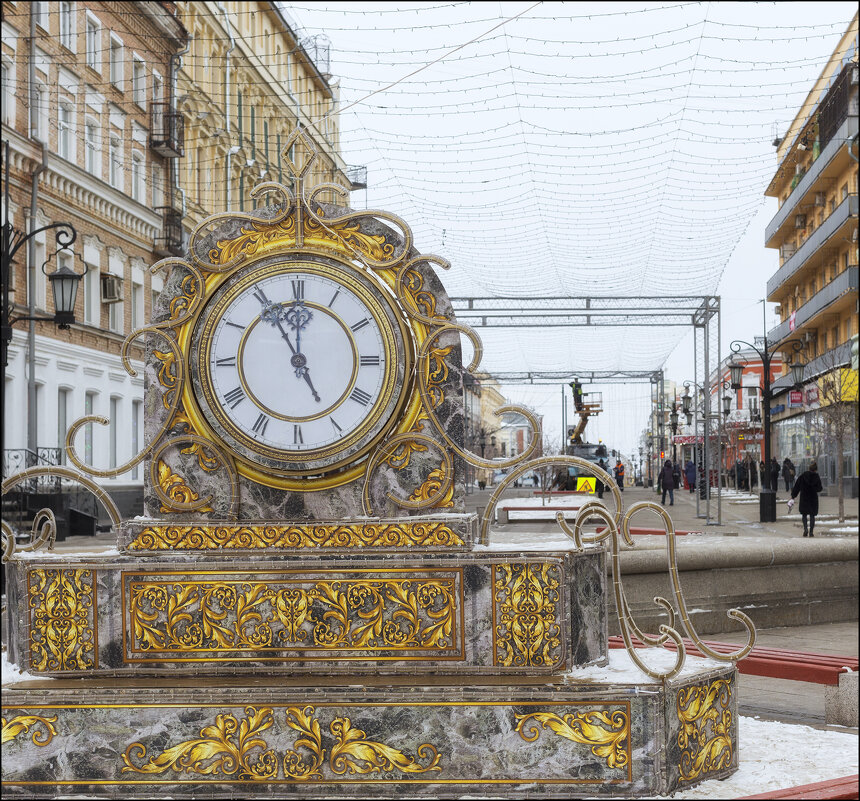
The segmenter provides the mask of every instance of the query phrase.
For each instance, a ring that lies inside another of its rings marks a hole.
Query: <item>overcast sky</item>
[[[777,252],[763,248],[764,230],[777,205],[762,194],[777,168],[773,139],[784,132],[856,12],[854,2],[778,3],[526,3],[312,3],[285,6],[306,35],[325,34],[331,41],[331,74],[340,83],[344,156],[348,164],[368,166],[368,190],[352,193],[352,205],[391,211],[411,224],[419,251],[440,254],[453,263],[442,277],[450,294],[459,296],[666,295],[722,295],[723,356],[731,338],[751,339],[762,332],[765,283],[777,268]],[[651,370],[665,366],[668,379],[692,379],[693,339],[683,328],[602,328],[482,329],[485,370]],[[606,411],[589,424],[588,437],[633,454],[649,412],[648,384],[601,385]],[[558,439],[561,429],[561,387],[508,386],[504,394],[543,413],[545,433]],[[767,328],[777,322],[768,303]]]

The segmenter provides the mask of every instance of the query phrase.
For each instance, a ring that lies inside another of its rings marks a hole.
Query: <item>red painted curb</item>
[[[836,800],[843,799],[857,799],[860,792],[860,774],[853,775],[831,780],[803,785],[743,797],[743,801],[750,801],[757,799],[830,799]]]

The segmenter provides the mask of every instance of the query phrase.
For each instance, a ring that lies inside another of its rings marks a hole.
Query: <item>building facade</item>
[[[765,193],[779,200],[779,210],[766,227],[765,245],[779,251],[779,268],[767,283],[767,300],[777,303],[781,323],[767,334],[776,349],[782,351],[786,366],[795,354],[795,341],[806,367],[803,386],[795,389],[789,375],[780,376],[774,383],[772,450],[782,458],[788,457],[801,468],[816,459],[826,487],[832,488],[842,474],[845,489],[857,496],[858,457],[856,427],[857,377],[851,366],[851,347],[856,345],[858,330],[858,155],[858,19],[856,15],[783,138],[776,141],[779,166]],[[833,420],[839,420],[840,435],[835,437]]]
[[[360,187],[347,178],[340,154],[336,90],[328,73],[326,40],[305,38],[275,3],[139,2],[2,2],[2,139],[9,147],[8,220],[17,231],[28,232],[50,223],[69,222],[78,234],[72,247],[57,253],[52,230],[33,238],[34,248],[20,248],[9,275],[12,317],[54,315],[46,274],[64,265],[83,273],[72,330],[60,331],[50,321],[13,324],[4,376],[4,476],[30,464],[67,463],[63,437],[69,424],[87,414],[104,416],[108,425],[88,424],[75,440],[77,455],[97,469],[110,472],[130,461],[143,445],[142,346],[133,345],[128,356],[138,375],[130,376],[122,364],[122,344],[127,334],[146,324],[165,277],[147,269],[162,257],[182,254],[189,233],[205,216],[228,209],[249,211],[266,200],[250,201],[249,192],[260,181],[290,182],[279,153],[290,132],[300,125],[313,140],[318,156],[305,184],[331,182],[347,190]],[[144,478],[140,467],[99,479],[128,516],[139,512]],[[347,205],[348,197],[329,192],[319,199]],[[293,151],[289,156],[300,166],[307,154]]]

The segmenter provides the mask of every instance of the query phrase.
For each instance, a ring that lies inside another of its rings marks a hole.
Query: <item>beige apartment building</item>
[[[857,404],[856,361],[852,369],[852,346],[856,354],[858,327],[858,145],[858,19],[856,15],[782,139],[776,141],[779,166],[765,193],[778,199],[780,208],[766,228],[765,246],[779,250],[779,268],[767,283],[767,300],[777,303],[781,323],[768,333],[768,341],[782,352],[785,369],[798,354],[806,365],[803,386],[795,389],[788,374],[774,383],[772,452],[781,461],[786,457],[803,467],[816,458],[825,485],[834,485],[841,465],[846,489],[857,496],[858,456],[855,430],[845,441],[841,455],[828,428],[830,404]],[[797,354],[792,341],[798,342],[801,349]]]

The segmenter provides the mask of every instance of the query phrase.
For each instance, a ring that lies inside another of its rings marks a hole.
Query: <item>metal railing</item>
[[[5,479],[30,467],[43,466],[54,466],[61,465],[62,449],[56,448],[38,447],[35,452],[27,448],[15,449],[7,449],[3,451],[2,474]],[[32,478],[20,487],[25,491],[32,492],[52,492],[60,490],[61,482],[59,477],[48,476]]]

